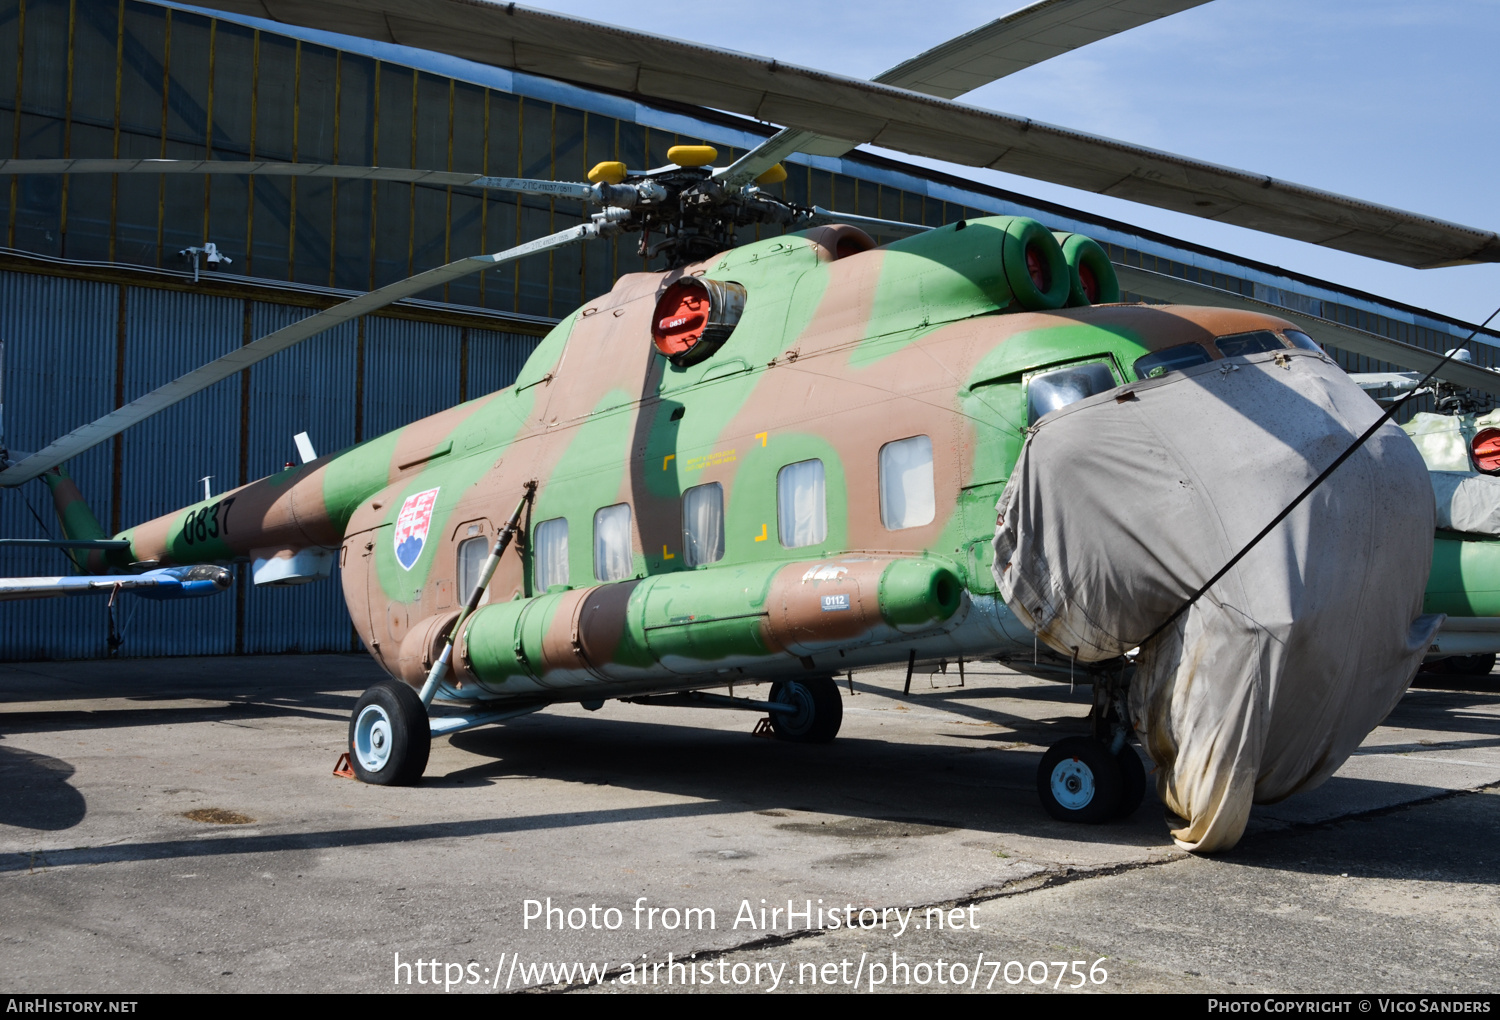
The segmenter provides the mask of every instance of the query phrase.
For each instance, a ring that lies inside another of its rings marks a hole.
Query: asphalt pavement
[[[1231,853],[1197,858],[1175,849],[1154,795],[1125,823],[1078,827],[1052,821],[1036,800],[1035,769],[1048,743],[1083,731],[1090,689],[1026,677],[994,664],[970,664],[965,675],[919,673],[907,698],[902,670],[860,672],[844,690],[844,729],[831,746],[794,745],[753,736],[754,713],[608,703],[596,713],[571,705],[435,741],[425,780],[417,788],[377,788],[332,776],[355,698],[381,675],[366,657],[333,655],[0,664],[0,991],[31,993],[205,991],[920,991],[1212,991],[1495,992],[1500,940],[1500,678],[1439,678],[1440,688],[1413,690],[1335,777],[1319,789],[1255,811],[1245,839]]]

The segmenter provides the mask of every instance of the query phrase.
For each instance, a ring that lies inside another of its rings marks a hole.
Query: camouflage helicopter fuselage
[[[1027,435],[1027,376],[1040,368],[1102,360],[1121,384],[1132,381],[1135,360],[1153,351],[1196,341],[1217,358],[1211,338],[1257,330],[1285,331],[1288,322],[1237,310],[1114,304],[1040,312],[1020,311],[1000,257],[1004,218],[954,224],[870,251],[853,228],[827,227],[757,242],[673,272],[632,274],[557,325],[534,352],[513,386],[128,530],[132,560],[172,564],[289,559],[306,550],[336,550],[351,618],[366,646],[387,672],[419,687],[469,593],[459,590],[461,543],[494,536],[531,479],[538,483],[518,550],[504,556],[479,609],[464,627],[442,696],[459,699],[590,702],[609,697],[817,674],[917,658],[1033,654],[1034,639],[998,599],[991,568],[996,503]],[[738,283],[747,293],[742,317],[723,346],[701,363],[678,368],[652,346],[653,311],[664,289],[685,274]],[[878,466],[883,445],[921,435],[930,438],[934,512],[929,522],[892,530],[882,522]],[[826,535],[809,545],[789,547],[778,527],[778,476],[784,467],[820,460],[826,493]],[[722,557],[692,566],[685,555],[683,493],[709,482],[722,486]],[[598,582],[592,546],[596,511],[628,505],[632,563],[625,579]],[[565,579],[538,592],[535,528],[560,518],[568,531]],[[398,516],[428,506],[426,537],[397,550]]]

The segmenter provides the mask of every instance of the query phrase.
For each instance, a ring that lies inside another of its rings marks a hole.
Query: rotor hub
[[[810,217],[812,210],[769,196],[756,186],[728,187],[715,178],[713,166],[673,166],[632,176],[619,184],[595,184],[600,198],[621,207],[620,231],[637,231],[642,235],[638,251],[644,257],[664,256],[672,269],[709,258],[738,243],[738,228],[755,224],[794,225]]]

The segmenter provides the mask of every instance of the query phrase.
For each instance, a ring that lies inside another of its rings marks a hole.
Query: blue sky
[[[1078,50],[992,84],[960,100],[1488,229],[1500,231],[1500,189],[1496,188],[1500,91],[1500,0],[1215,0],[1211,3]],[[1020,1],[935,0],[920,4],[895,0],[762,0],[746,6],[605,3],[601,0],[530,0],[528,5],[867,78],[928,47],[1017,7]],[[1418,271],[990,171],[950,166],[950,172],[1080,208],[1460,318],[1478,322],[1500,305],[1500,265]]]

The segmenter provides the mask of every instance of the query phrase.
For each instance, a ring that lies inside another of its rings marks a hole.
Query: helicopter
[[[724,167],[712,146],[679,146],[654,170],[600,162],[583,182],[527,180],[450,172],[263,162],[73,159],[0,161],[0,173],[244,173],[410,180],[574,198],[600,208],[585,223],[495,254],[465,258],[309,316],[202,367],[5,467],[0,484],[17,485],[205,387],[326,329],[461,276],[568,245],[635,231],[667,270],[623,276],[612,290],[564,317],[506,389],[125,530],[103,554],[104,569],[134,571],[248,561],[255,584],[300,584],[328,577],[337,561],[355,630],[390,678],[362,695],[349,721],[350,770],[373,784],[414,783],[426,767],[431,738],[568,702],[598,709],[606,698],[759,711],[783,740],[829,742],[843,716],[834,675],[850,668],[980,656],[1074,664],[1078,655],[1002,596],[995,515],[1019,458],[1058,415],[1229,368],[1314,374],[1336,387],[1319,346],[1280,310],[1121,304],[1117,270],[1096,242],[1020,217],[982,217],[931,229],[792,204],[771,194],[787,155],[872,141],[1064,181],[1415,266],[1500,260],[1500,237],[1480,231],[952,103],[976,78],[955,73],[985,56],[997,77],[1016,34],[1058,17],[1108,33],[1193,4],[1153,4],[1150,17],[1089,0],[1035,3],[865,83],[507,5],[391,3],[276,9],[301,23],[434,47],[593,84],[741,110],[789,125]],[[1146,784],[1120,684],[1096,683],[1093,738],[1067,740],[1044,756],[1037,782],[1044,806],[1059,819],[1102,822],[1134,811]],[[1372,337],[1387,361],[1421,365],[1426,352]],[[1403,690],[1420,650],[1384,663]],[[789,232],[737,245],[738,229],[757,224]],[[764,700],[712,693],[771,681]],[[1129,656],[1111,654],[1095,676],[1126,675]],[[1409,578],[1392,598],[1421,604],[1421,578]],[[631,52],[629,64],[573,54]],[[1391,488],[1415,491],[1409,463]],[[457,714],[429,714],[436,699],[458,706]],[[210,4],[263,17],[260,6]],[[869,231],[899,238],[877,247]]]

